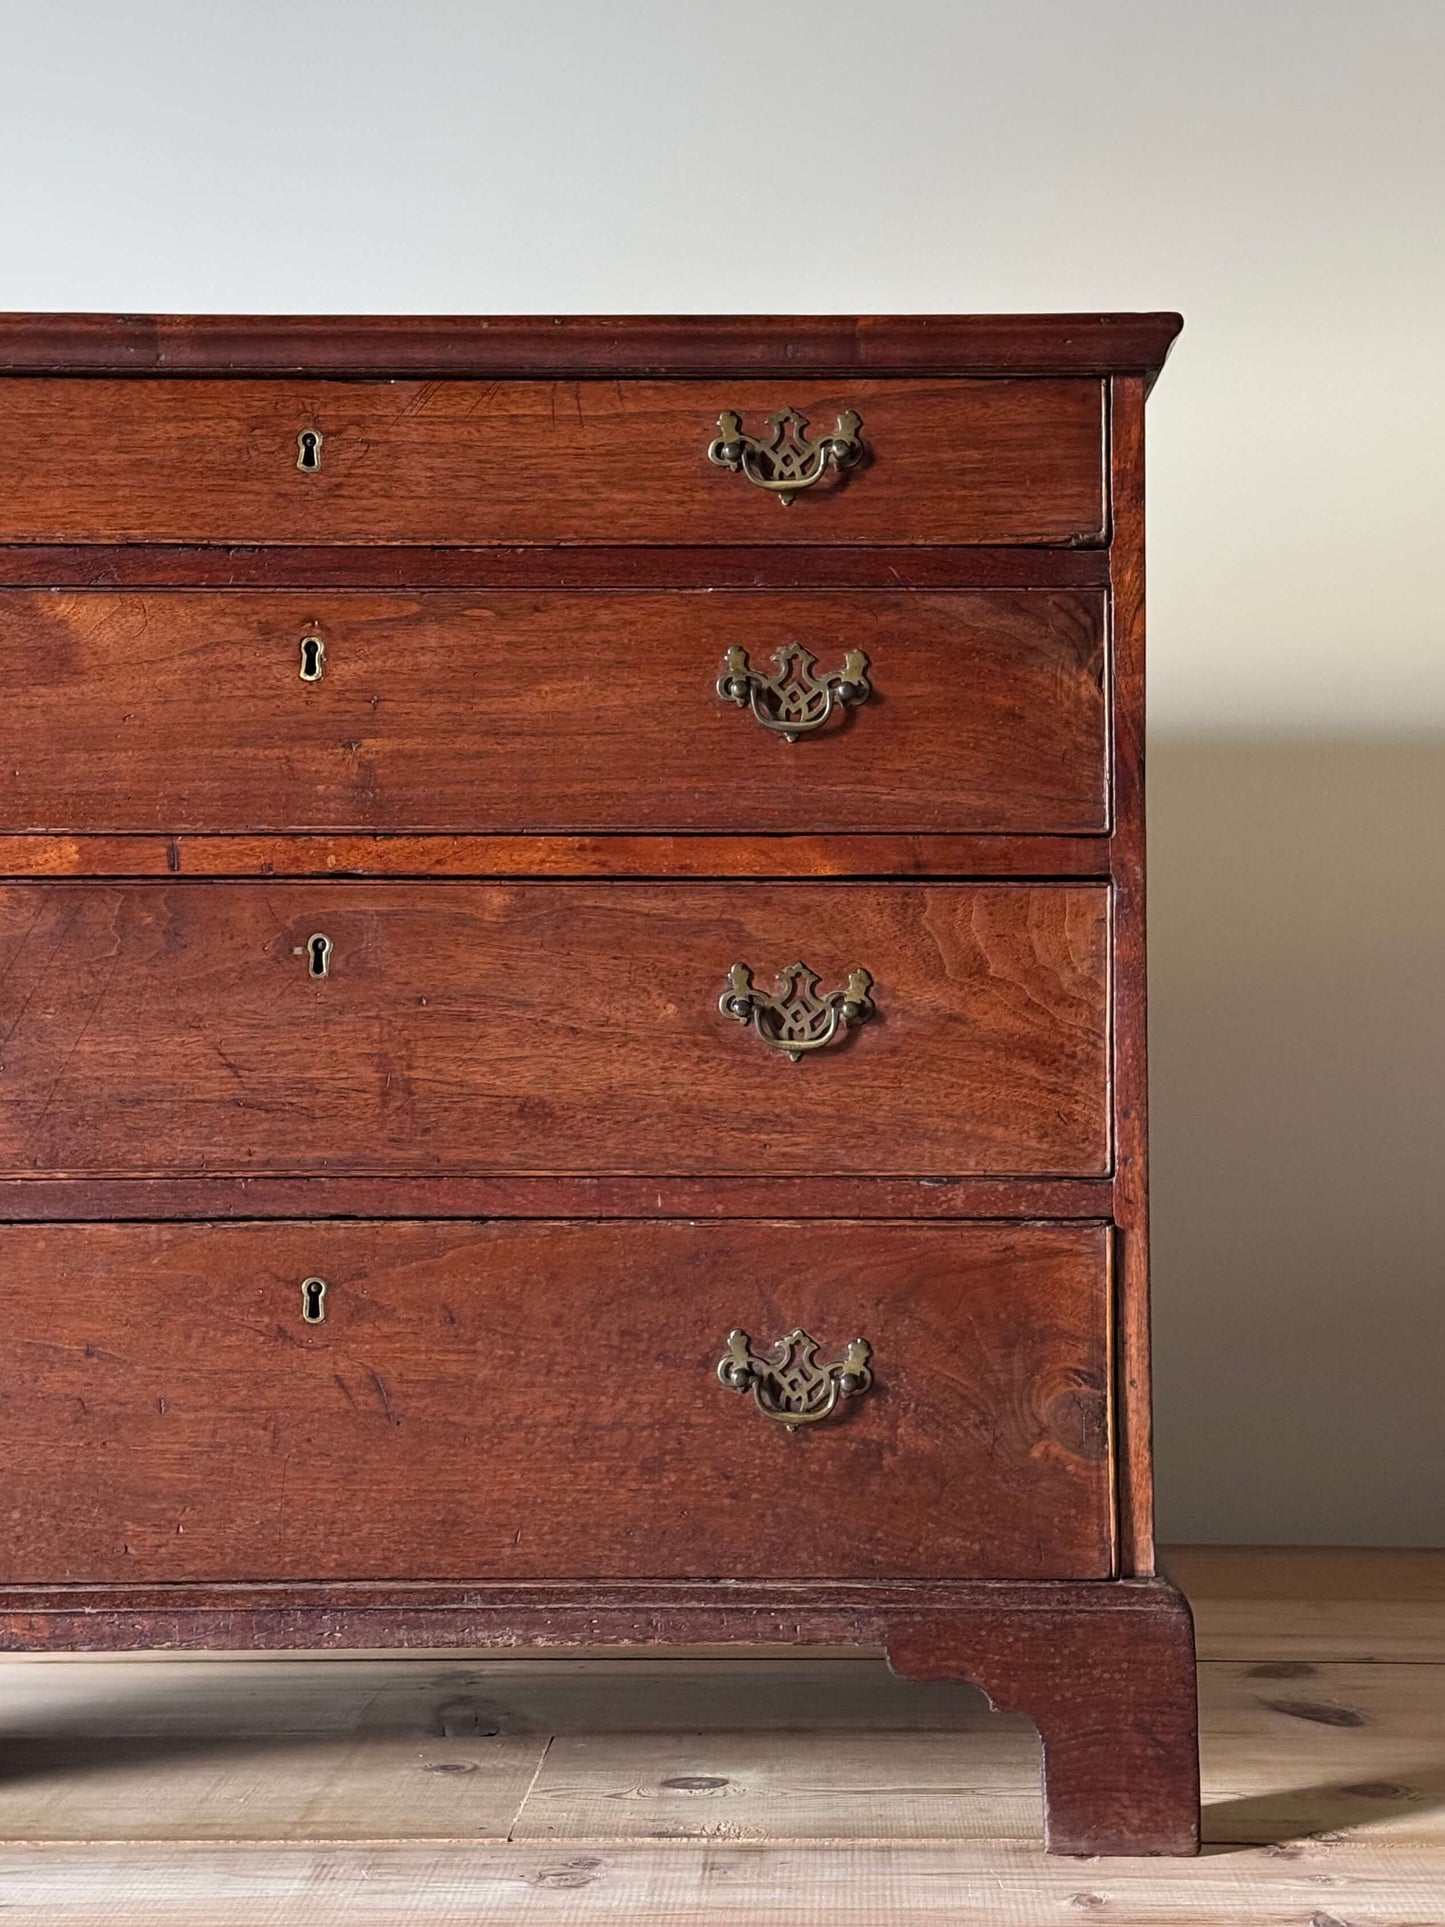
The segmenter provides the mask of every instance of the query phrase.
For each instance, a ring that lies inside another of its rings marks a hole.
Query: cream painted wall
[[[1175,1538],[1429,1543],[1445,1538],[1445,744],[1421,737],[1256,734],[1159,741],[1151,774],[1153,1190],[1160,1487],[1164,1530]]]
[[[1445,499],[1442,375],[1445,8],[1412,0],[1000,4],[843,0],[528,0],[258,0],[224,9],[163,0],[9,0],[0,12],[0,307],[149,311],[920,311],[1180,307],[1189,325],[1151,405],[1157,1277],[1163,1527],[1175,1537],[1429,1541],[1443,1537],[1441,1163],[1445,685],[1437,529]]]

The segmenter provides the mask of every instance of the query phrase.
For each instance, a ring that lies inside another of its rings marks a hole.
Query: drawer
[[[408,595],[261,592],[0,593],[0,679],[9,694],[0,732],[0,827],[60,831],[796,832],[1090,833],[1107,828],[1103,601],[1099,593],[423,593]],[[851,652],[862,652],[861,681],[837,693]],[[719,679],[742,677],[734,701],[719,693]]]
[[[4,1584],[385,1579],[1107,1577],[1112,1569],[1109,1415],[1109,1231],[1100,1225],[326,1223],[0,1227],[8,1374],[0,1418],[9,1499],[0,1568]],[[784,1390],[768,1349],[795,1329],[817,1342]],[[857,1337],[872,1347],[853,1396],[839,1396],[836,1367]],[[740,1391],[719,1382],[718,1365],[742,1353],[752,1374]]]
[[[1104,1175],[1110,1159],[1107,1061],[1108,887],[1104,883],[746,884],[198,882],[33,882],[0,887],[0,1170],[11,1174],[448,1173]],[[796,963],[817,974],[817,988],[779,974]]]
[[[1098,380],[782,381],[386,382],[16,378],[0,381],[0,540],[289,544],[415,543],[440,545],[913,543],[1100,543],[1106,535],[1102,385]],[[861,457],[843,471],[798,451],[833,438],[846,415],[857,416]],[[743,468],[709,458],[724,413],[736,415]],[[791,452],[797,477],[818,476],[786,505],[768,483]],[[807,425],[769,427],[769,418],[791,408]]]

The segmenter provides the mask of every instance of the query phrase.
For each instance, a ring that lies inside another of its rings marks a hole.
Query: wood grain
[[[0,1595],[0,1640],[12,1645],[93,1648],[166,1645],[248,1648],[552,1644],[649,1645],[680,1636],[697,1642],[884,1645],[896,1672],[920,1680],[964,1680],[981,1686],[997,1706],[1023,1712],[1038,1725],[1044,1744],[1046,1838],[1055,1853],[1192,1853],[1199,1837],[1193,1648],[1188,1613],[1180,1596],[1163,1580],[983,1582],[759,1583],[649,1585],[633,1577],[622,1583],[405,1585],[91,1587],[41,1591],[13,1588]]]
[[[1046,1848],[1062,1854],[1192,1854],[1201,1838],[1196,1674],[1192,1624],[1186,1600],[1161,1580],[1113,1588],[1132,1609],[1092,1609],[1081,1597],[1060,1601],[1055,1609],[1005,1616],[936,1613],[890,1630],[886,1646],[890,1666],[903,1677],[923,1680],[968,1679],[981,1685],[995,1706],[1026,1715],[1038,1727],[1043,1747]]]
[[[556,376],[863,373],[975,375],[1157,373],[1183,323],[1174,313],[1098,314],[1031,315],[555,317],[126,316],[98,314],[13,314],[0,316],[0,370],[9,373],[191,373],[497,377],[549,373]]]
[[[1172,1611],[1173,1589],[1162,1581],[838,1580],[822,1583],[680,1580],[659,1583],[635,1576],[623,1580],[311,1582],[0,1587],[0,1651],[89,1653],[175,1651],[351,1653],[399,1648],[421,1652],[535,1649],[546,1654],[577,1646],[645,1654],[661,1646],[708,1650],[769,1648],[884,1649],[899,1627],[914,1628],[936,1616],[956,1640],[959,1623],[972,1617],[998,1625],[1022,1615],[1085,1614],[1151,1615],[1162,1602]],[[980,1672],[944,1676],[981,1681]]]
[[[38,1840],[95,1838],[166,1841],[178,1833],[171,1792],[182,1774],[189,1788],[187,1836],[194,1839],[267,1841],[365,1838],[503,1840],[548,1746],[546,1736],[493,1737],[480,1746],[475,1735],[427,1730],[357,1737],[347,1732],[252,1735],[248,1742],[209,1734],[194,1720],[142,1736],[43,1735],[0,1741],[0,1838]],[[194,1714],[204,1720],[208,1702],[198,1699]]]
[[[0,1093],[0,1173],[17,1176],[577,1173],[1104,1176],[1109,1166],[1106,993],[1107,888],[1096,884],[748,885],[279,883],[13,883],[0,890],[0,1028],[7,1036]],[[750,962],[762,987],[799,956],[835,988],[860,964],[874,975],[878,1015],[834,1047],[796,1065],[717,1009],[732,963]],[[306,946],[316,932],[331,939],[330,975],[311,977]]]
[[[1118,1321],[1120,1524],[1125,1571],[1142,1576],[1154,1572],[1152,1389],[1150,1344],[1145,816],[1144,387],[1138,379],[1111,381],[1109,420],[1114,537],[1111,549],[1112,753],[1116,823],[1110,858],[1115,883],[1111,970],[1114,1033],[1113,1122],[1118,1152],[1116,1207],[1119,1279]]]
[[[1365,1927],[1437,1927],[1445,1851],[1310,1842],[1282,1852],[1276,1846],[1181,1863],[1126,1859],[1103,1865],[1044,1861],[1031,1843],[1001,1841],[800,1848],[729,1842],[724,1836],[690,1852],[673,1842],[599,1848],[542,1843],[479,1845],[473,1841],[255,1846],[88,1844],[37,1851],[21,1844],[0,1853],[0,1883],[14,1927],[248,1927],[279,1909],[312,1927],[452,1927],[459,1921],[522,1919],[546,1927],[714,1927],[722,1914],[756,1927],[838,1922],[838,1927],[995,1927],[1001,1920],[1041,1927],[1076,1927],[1085,1908],[1128,1927]]]
[[[585,1674],[532,1677],[533,1661],[479,1662],[473,1691],[485,1697],[504,1733],[547,1730],[554,1738],[511,1831],[516,1840],[834,1842],[1035,1838],[1039,1823],[1039,1740],[1030,1721],[977,1707],[962,1687],[887,1684],[868,1660],[798,1658],[677,1662],[675,1676],[645,1662],[630,1691],[626,1662],[592,1659]],[[1362,1844],[1445,1845],[1439,1734],[1445,1724],[1445,1666],[1322,1665],[1279,1677],[1280,1667],[1211,1663],[1199,1667],[1205,1839],[1213,1846],[1282,1844],[1325,1833]],[[112,1668],[110,1689],[120,1719],[134,1706],[175,1704],[175,1683],[127,1692],[124,1669]],[[211,1724],[241,1723],[245,1702],[240,1682],[223,1686]],[[332,1704],[355,1705],[359,1691],[340,1680]],[[415,1668],[414,1702],[424,1700],[426,1672]],[[307,1683],[326,1669],[313,1662]]]
[[[891,1681],[872,1660],[797,1654],[770,1657],[472,1658],[447,1693],[488,1707],[502,1733],[557,1735],[517,1825],[537,1839],[691,1839],[1030,1838],[1038,1832],[1037,1736],[1023,1719],[980,1712],[969,1691]],[[1167,1564],[1186,1583],[1198,1626],[1205,1838],[1213,1844],[1282,1843],[1324,1833],[1360,1842],[1445,1846],[1445,1788],[1440,1781],[1438,1736],[1445,1723],[1445,1551],[1313,1547],[1171,1547]],[[430,1666],[402,1661],[178,1661],[174,1659],[10,1665],[4,1675],[5,1728],[28,1767],[0,1796],[0,1834],[71,1839],[126,1831],[177,1838],[235,1834],[234,1809],[210,1812],[189,1761],[206,1746],[242,1752],[239,1772],[264,1759],[296,1785],[311,1782],[299,1735],[437,1730],[438,1682]],[[390,1773],[385,1757],[359,1750],[344,1769],[352,1799],[384,1833]],[[130,1787],[157,1748],[170,1772],[149,1778],[162,1819],[141,1816]],[[94,1770],[77,1784],[69,1775],[89,1760]],[[940,1731],[968,1736],[944,1747]]]
[[[726,833],[741,839],[757,833],[1096,833],[1107,828],[1103,598],[1096,594],[437,594],[410,596],[257,593],[67,594],[0,594],[0,680],[10,693],[0,730],[0,823],[15,831],[96,832]],[[858,648],[869,658],[870,700],[791,745],[717,694],[726,648],[741,645],[761,675],[793,641],[810,648],[827,674]],[[301,637],[320,638],[321,680],[301,680]]]
[[[1316,1546],[1175,1546],[1166,1549],[1169,1573],[1189,1594],[1198,1625],[1201,1655],[1220,1659],[1286,1663],[1337,1661],[1388,1663],[1432,1662],[1445,1666],[1445,1548],[1368,1548]]]
[[[37,542],[542,544],[1004,543],[1099,544],[1106,534],[1102,390],[1097,380],[894,382],[860,378],[835,387],[801,375],[773,381],[651,382],[291,382],[14,378],[0,383],[0,540]],[[802,410],[815,432],[829,432],[842,410],[859,412],[869,456],[864,464],[803,494],[790,506],[706,459],[721,410],[736,410],[751,433],[784,405]],[[311,429],[324,435],[321,470],[297,470],[298,434]]]
[[[510,1833],[514,1841],[761,1843],[779,1839],[852,1845],[881,1837],[896,1840],[1037,1839],[1040,1819],[1040,1743],[1029,1723],[1010,1715],[978,1713],[964,1732],[915,1729],[901,1745],[898,1732],[838,1731],[830,1719],[820,1723],[810,1707],[798,1709],[799,1727],[782,1743],[776,1735],[755,1729],[750,1708],[739,1707],[724,1730],[649,1733],[559,1732],[554,1736]],[[815,1678],[815,1697],[822,1703],[857,1690],[861,1683],[849,1675]],[[749,1700],[761,1700],[772,1682],[759,1679]],[[897,1783],[906,1756],[908,1787]]]
[[[298,546],[274,547],[18,543],[0,547],[0,587],[112,589],[135,587],[238,589],[247,588],[437,590],[567,589],[792,590],[871,588],[895,590],[1108,588],[1107,550],[978,546],[795,545],[786,548],[629,546],[523,547]]]
[[[213,836],[0,834],[0,877],[263,877],[642,878],[787,880],[811,876],[849,878],[991,877],[1107,878],[1110,841],[1097,837],[798,835],[417,836],[409,834]]]
[[[0,1644],[81,1648],[867,1642],[922,1679],[977,1680],[1043,1731],[1050,1844],[1061,1853],[1188,1852],[1197,1840],[1189,1616],[1152,1572],[1143,1027],[1143,397],[1180,324],[1157,316],[370,320],[61,316],[0,321],[0,675],[13,695],[0,752],[0,872],[49,880],[0,886],[0,1201],[10,1337],[24,1357],[0,1387],[14,1473]],[[877,1390],[815,1435],[781,1435],[712,1377],[722,1332],[736,1319],[886,1330]],[[719,705],[710,687],[724,640],[763,655],[795,636],[817,650],[867,648],[878,697],[829,737],[786,750]],[[716,1010],[729,963],[771,974],[800,955],[832,985],[857,964],[874,974],[879,1015],[837,1050],[793,1068]],[[787,404],[819,426],[856,407],[870,459],[786,507],[705,459],[723,408],[753,427]],[[1013,1813],[1024,1788],[956,1788],[940,1748],[909,1797],[919,1827]],[[560,1919],[601,1854],[496,1875]],[[383,1746],[402,1833],[427,1806],[410,1774],[467,1765],[438,1747]],[[320,1825],[347,1831],[351,1753],[317,1757],[303,1800]],[[496,1828],[527,1749],[469,1806],[459,1774],[445,1824]],[[326,625],[328,676],[306,689],[272,618]],[[657,1778],[651,1832],[708,1803],[688,1759]],[[726,1906],[797,1921],[800,1899],[726,1868]],[[808,1917],[888,1919],[858,1884],[805,1890]],[[134,1869],[72,1861],[114,1922]],[[301,1324],[299,1277],[336,1272],[327,1323]],[[1134,1890],[1162,1921],[1195,1917],[1175,1886]],[[1092,1878],[1047,1892],[1060,1909],[1113,1905]],[[652,1911],[649,1862],[619,1902],[629,1923]],[[286,1798],[271,1781],[238,1789],[276,1827]],[[1305,1797],[1254,1812],[1255,1827],[1304,1825]],[[119,1808],[144,1827],[163,1778],[155,1771]],[[1273,1874],[1250,1894],[1230,1918],[1274,1918]],[[0,1885],[8,1920],[58,1896]],[[300,431],[324,436],[320,472],[296,469]],[[1341,1786],[1340,1828],[1384,1780]],[[314,932],[334,944],[328,977],[305,973]],[[318,1861],[286,1900],[314,1919]],[[1243,1785],[1227,1837],[1255,1838]]]
[[[1445,1665],[1330,1663],[1336,1649],[1393,1651],[1392,1614],[1434,1608],[1437,1657],[1443,1554],[1425,1549],[1169,1548],[1170,1566],[1188,1574],[1206,1654],[1214,1627],[1250,1625],[1251,1661],[1200,1665],[1200,1708],[1206,1840],[1234,1848],[1185,1865],[1124,1859],[1085,1868],[1039,1857],[1038,1737],[1022,1717],[989,1713],[967,1687],[899,1682],[873,1656],[458,1655],[361,1659],[152,1655],[8,1659],[0,1668],[0,1838],[18,1843],[0,1865],[0,1889],[17,1919],[100,1927],[126,1921],[253,1920],[260,1898],[303,1892],[307,1919],[354,1919],[378,1889],[395,1912],[424,1916],[442,1880],[448,1927],[459,1904],[508,1916],[517,1887],[533,1910],[633,1921],[715,1920],[718,1880],[747,1892],[750,1919],[799,1919],[811,1904],[861,1923],[967,1918],[1075,1921],[1085,1907],[1125,1920],[1235,1927],[1242,1921],[1430,1922],[1445,1881],[1445,1827],[1437,1743],[1445,1712]],[[519,1791],[505,1778],[524,1745],[541,1772]],[[1301,1643],[1301,1613],[1317,1638],[1312,1660]]]
[[[808,1578],[1106,1576],[1111,1567],[1107,1397],[1108,1237],[1102,1226],[872,1226],[865,1241],[851,1225],[321,1224],[0,1227],[12,1372],[0,1427],[12,1494],[0,1584],[538,1578]],[[801,1325],[833,1355],[858,1334],[873,1344],[877,1384],[834,1419],[794,1434],[716,1380],[729,1331],[740,1325],[764,1345]],[[302,1322],[301,1280],[326,1279],[325,1323]]]
[[[0,1179],[0,1222],[339,1217],[537,1218],[542,1217],[661,1218],[677,1216],[718,1219],[785,1216],[799,1218],[1108,1219],[1113,1189],[1109,1180],[1059,1180],[843,1177],[530,1177],[354,1178],[304,1174],[288,1178],[252,1178]]]

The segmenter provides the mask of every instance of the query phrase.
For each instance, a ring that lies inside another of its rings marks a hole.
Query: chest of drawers
[[[0,1340],[0,1424],[11,1502],[0,1568],[0,1640],[40,1648],[851,1642],[880,1647],[906,1677],[970,1679],[1041,1727],[1049,1845],[1061,1852],[1189,1852],[1198,1841],[1193,1656],[1187,1608],[1153,1566],[1148,1371],[1142,866],[1142,409],[1176,316],[676,321],[0,320]]]

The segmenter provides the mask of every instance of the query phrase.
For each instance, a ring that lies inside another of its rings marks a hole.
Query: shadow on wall
[[[1151,741],[1149,762],[1154,1306],[1161,1536],[1164,1540],[1408,1545],[1445,1543],[1445,742],[1437,740],[1163,739]]]

